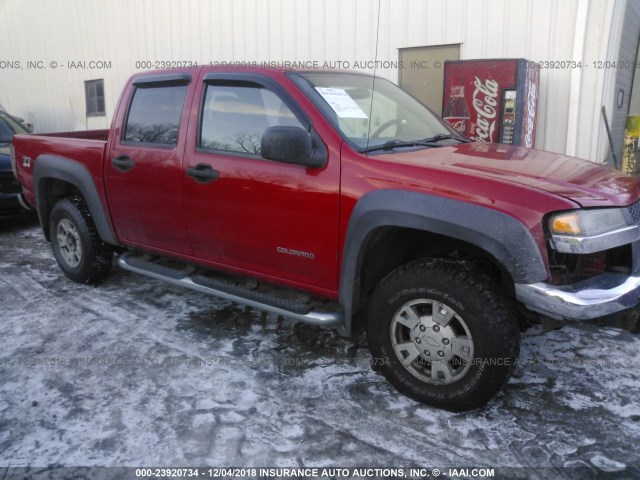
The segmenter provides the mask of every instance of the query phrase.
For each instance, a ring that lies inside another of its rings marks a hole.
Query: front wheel
[[[108,274],[111,268],[113,259],[113,250],[111,246],[103,242],[99,236],[90,213],[84,201],[79,197],[60,199],[53,207],[50,217],[50,237],[55,258],[64,274],[73,281],[80,283],[94,283],[101,279]]]
[[[461,411],[480,407],[497,393],[510,376],[519,354],[519,332],[516,320],[511,313],[501,293],[488,281],[474,274],[462,264],[444,259],[427,259],[413,262],[398,268],[381,281],[374,291],[367,322],[367,335],[374,363],[385,376],[399,391],[420,402],[453,411]]]

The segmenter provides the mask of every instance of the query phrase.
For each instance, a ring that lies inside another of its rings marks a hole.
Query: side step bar
[[[311,305],[291,300],[230,283],[198,273],[194,266],[187,266],[177,269],[156,263],[150,260],[148,256],[138,256],[130,251],[119,256],[118,263],[121,268],[172,284],[218,297],[227,300],[288,317],[309,324],[321,326],[340,326],[343,322],[342,312],[330,312],[314,311]]]

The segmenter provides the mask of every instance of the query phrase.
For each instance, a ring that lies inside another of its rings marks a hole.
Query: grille
[[[0,172],[0,193],[8,194],[19,193],[21,192],[21,188],[15,179],[12,172]]]
[[[631,215],[635,224],[640,223],[640,201],[628,207],[629,212]]]
[[[628,207],[629,212],[631,215],[634,222],[635,224],[640,223],[640,201]]]

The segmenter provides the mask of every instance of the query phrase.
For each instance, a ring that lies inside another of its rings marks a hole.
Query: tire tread
[[[481,389],[472,397],[441,402],[425,400],[407,388],[403,382],[397,381],[385,374],[398,390],[417,400],[453,411],[462,411],[476,408],[485,403],[501,389],[511,376],[520,352],[520,334],[515,314],[506,298],[496,285],[487,277],[473,272],[470,264],[460,261],[441,258],[428,258],[410,262],[398,268],[383,278],[374,291],[373,299],[370,303],[368,330],[369,336],[372,320],[380,309],[381,298],[388,298],[402,290],[401,285],[423,281],[427,278],[443,278],[471,291],[472,295],[490,311],[492,315],[486,315],[488,324],[491,331],[500,333],[500,338],[495,338],[504,348],[500,355],[513,360],[503,368],[493,368],[491,374],[484,381]],[[483,339],[473,339],[476,343]]]
[[[97,283],[109,273],[112,267],[114,250],[112,246],[104,242],[99,235],[88,207],[81,196],[77,195],[59,200],[54,206],[51,212],[51,236],[52,244],[55,242],[55,232],[56,224],[55,219],[57,215],[65,215],[75,223],[81,237],[85,235],[89,245],[83,245],[83,262],[78,270],[69,268],[58,257],[55,245],[53,247],[60,267],[68,278],[79,283]]]

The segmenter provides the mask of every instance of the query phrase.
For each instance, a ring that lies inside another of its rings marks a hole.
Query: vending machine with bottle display
[[[532,148],[535,144],[536,124],[539,82],[539,65],[524,59],[495,59],[485,60],[445,61],[444,69],[443,117],[453,128],[464,136],[475,141],[509,144]]]

